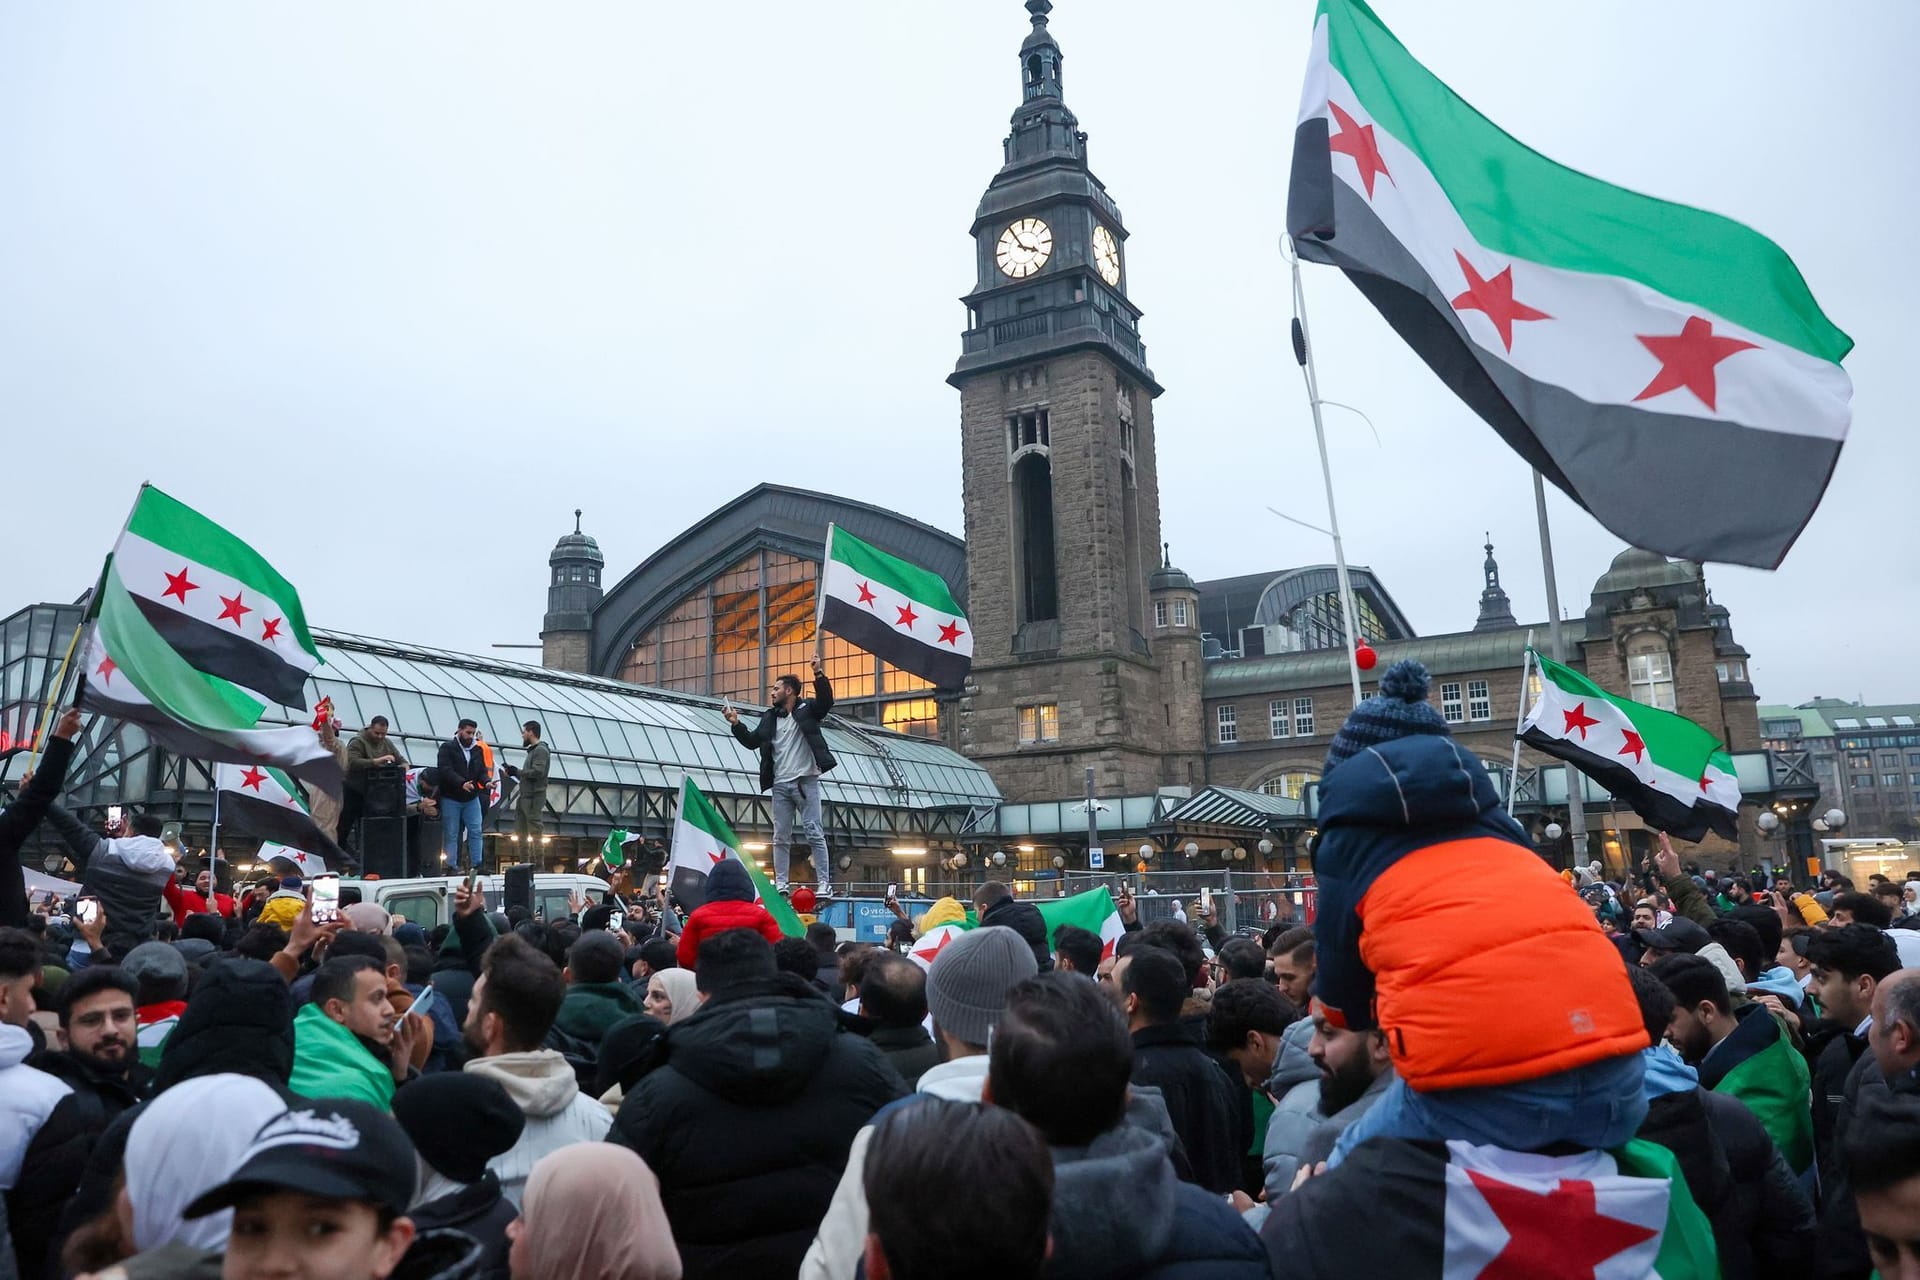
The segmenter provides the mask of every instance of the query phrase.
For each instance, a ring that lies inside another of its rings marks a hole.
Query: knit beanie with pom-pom
[[[1363,700],[1341,726],[1328,751],[1324,770],[1329,771],[1360,751],[1403,737],[1417,735],[1450,736],[1450,730],[1441,715],[1426,701],[1431,679],[1425,665],[1413,660],[1401,660],[1385,671],[1375,695]]]

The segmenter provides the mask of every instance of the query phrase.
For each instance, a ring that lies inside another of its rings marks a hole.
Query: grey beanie
[[[1390,667],[1380,681],[1377,694],[1361,701],[1338,731],[1328,751],[1324,768],[1328,772],[1362,750],[1403,737],[1419,735],[1451,736],[1444,718],[1425,700],[1431,683],[1427,669],[1417,661],[1403,660]]]
[[[188,975],[188,960],[173,944],[149,940],[136,946],[121,961],[121,971],[138,982],[151,978],[159,981],[185,983]]]
[[[928,1008],[938,1029],[971,1045],[987,1045],[991,1030],[1005,1010],[1011,988],[1039,972],[1032,948],[1013,929],[990,925],[958,934],[940,950],[927,973],[926,996]]]

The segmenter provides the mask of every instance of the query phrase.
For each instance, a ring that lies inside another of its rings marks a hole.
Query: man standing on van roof
[[[523,765],[517,768],[507,764],[507,773],[518,783],[516,798],[516,831],[524,842],[530,840],[537,843],[543,835],[543,821],[546,789],[550,763],[550,748],[541,739],[541,727],[537,721],[529,720],[523,724],[523,742],[527,752]]]
[[[759,781],[762,789],[771,792],[774,825],[773,844],[776,888],[784,894],[789,886],[792,834],[796,816],[811,850],[817,881],[817,898],[829,897],[829,852],[821,821],[820,776],[837,765],[825,741],[822,725],[833,704],[833,695],[819,654],[813,659],[814,697],[801,697],[801,682],[796,675],[783,674],[773,683],[771,704],[752,730],[741,724],[738,712],[729,704],[723,713],[736,739],[745,747],[760,751]]]
[[[489,770],[484,755],[475,742],[478,726],[472,719],[461,719],[455,739],[440,744],[437,765],[441,793],[440,806],[446,860],[454,870],[460,867],[461,834],[464,827],[470,867],[480,870],[482,858],[483,799],[490,784]]]

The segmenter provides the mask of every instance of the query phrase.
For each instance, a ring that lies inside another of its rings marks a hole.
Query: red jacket
[[[163,896],[174,917],[176,927],[182,926],[188,914],[207,913],[209,909],[205,897],[196,890],[183,888],[176,879],[170,879],[163,889]],[[214,896],[219,916],[231,919],[235,913],[235,905],[232,896],[216,892]]]
[[[753,929],[771,944],[778,943],[784,936],[778,925],[767,911],[756,902],[743,902],[732,900],[720,900],[707,903],[697,908],[690,914],[677,944],[676,953],[679,966],[690,970],[696,968],[697,950],[702,941],[728,929]]]

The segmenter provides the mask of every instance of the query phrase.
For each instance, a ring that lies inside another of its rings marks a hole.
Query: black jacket
[[[822,775],[832,770],[837,763],[826,743],[822,726],[834,703],[830,682],[823,676],[814,679],[814,697],[797,701],[791,714],[810,748],[817,768]],[[771,791],[774,784],[774,747],[779,719],[784,713],[769,707],[752,730],[741,721],[730,726],[733,735],[745,748],[758,750],[760,759],[759,778],[762,791]]]
[[[26,1063],[63,1081],[73,1090],[55,1106],[27,1148],[15,1186],[7,1193],[7,1208],[22,1280],[58,1273],[45,1265],[53,1248],[62,1238],[56,1230],[62,1208],[79,1187],[95,1144],[121,1114],[136,1105],[146,1096],[153,1074],[136,1059],[128,1073],[106,1072],[65,1051],[42,1051],[31,1056]]]
[[[483,1268],[483,1247],[468,1235],[456,1230],[442,1229],[419,1234],[390,1276],[390,1280],[476,1280],[488,1274]]]
[[[62,789],[74,748],[72,740],[50,738],[33,777],[12,803],[0,812],[0,926],[24,927],[28,924],[29,912],[23,871],[19,859],[24,843],[37,827]]]
[[[1827,1200],[1824,1184],[1833,1182],[1839,1162],[1834,1147],[1835,1129],[1839,1114],[1845,1102],[1846,1085],[1854,1066],[1869,1045],[1865,1037],[1855,1037],[1850,1029],[1823,1024],[1806,1047],[1811,1067],[1812,1107],[1816,1157],[1823,1185],[1823,1200]]]
[[[833,1006],[794,974],[722,989],[690,1018],[672,1027],[665,1037],[665,1061],[626,1094],[608,1138],[636,1150],[656,1173],[686,1278],[795,1275],[828,1207],[855,1135],[881,1107],[906,1092],[899,1076],[870,1042],[841,1029]]]
[[[1160,1089],[1175,1131],[1187,1155],[1196,1184],[1222,1196],[1241,1186],[1243,1157],[1252,1142],[1250,1107],[1245,1087],[1212,1057],[1189,1028],[1178,1023],[1165,1026],[1140,1028],[1132,1033],[1133,1055],[1131,1082]]]
[[[883,1053],[892,1067],[899,1073],[910,1091],[916,1088],[921,1075],[941,1061],[940,1047],[936,1045],[921,1024],[905,1027],[875,1026],[869,1037],[871,1043]]]
[[[1676,1156],[1691,1193],[1713,1228],[1724,1280],[1796,1280],[1813,1264],[1816,1239],[1813,1205],[1758,1118],[1735,1097],[1698,1088],[1655,1097],[1637,1135],[1667,1148]]]
[[[491,780],[486,769],[484,755],[477,742],[465,756],[457,740],[448,740],[440,745],[437,758],[440,794],[445,799],[458,803],[477,798],[486,804]],[[461,790],[463,780],[475,783],[475,789],[469,793]]]
[[[1820,1167],[1821,1221],[1819,1231],[1819,1252],[1812,1274],[1827,1279],[1863,1280],[1873,1272],[1847,1167],[1846,1152],[1849,1131],[1866,1095],[1894,1090],[1911,1093],[1920,1083],[1911,1072],[1896,1082],[1888,1082],[1871,1051],[1857,1055],[1842,1085],[1831,1123],[1829,1161]],[[1816,1076],[1815,1095],[1818,1102],[1823,1086]]]
[[[498,1178],[492,1171],[487,1171],[481,1181],[470,1184],[459,1191],[414,1207],[407,1214],[420,1232],[448,1229],[465,1235],[479,1244],[481,1253],[478,1267],[472,1274],[485,1280],[506,1280],[509,1275],[507,1226],[518,1216],[517,1210],[503,1196]]]
[[[1053,965],[1046,924],[1038,908],[1031,903],[1008,897],[995,902],[981,916],[978,923],[982,926],[1000,926],[1012,929],[1030,946],[1040,973],[1050,971]]]

